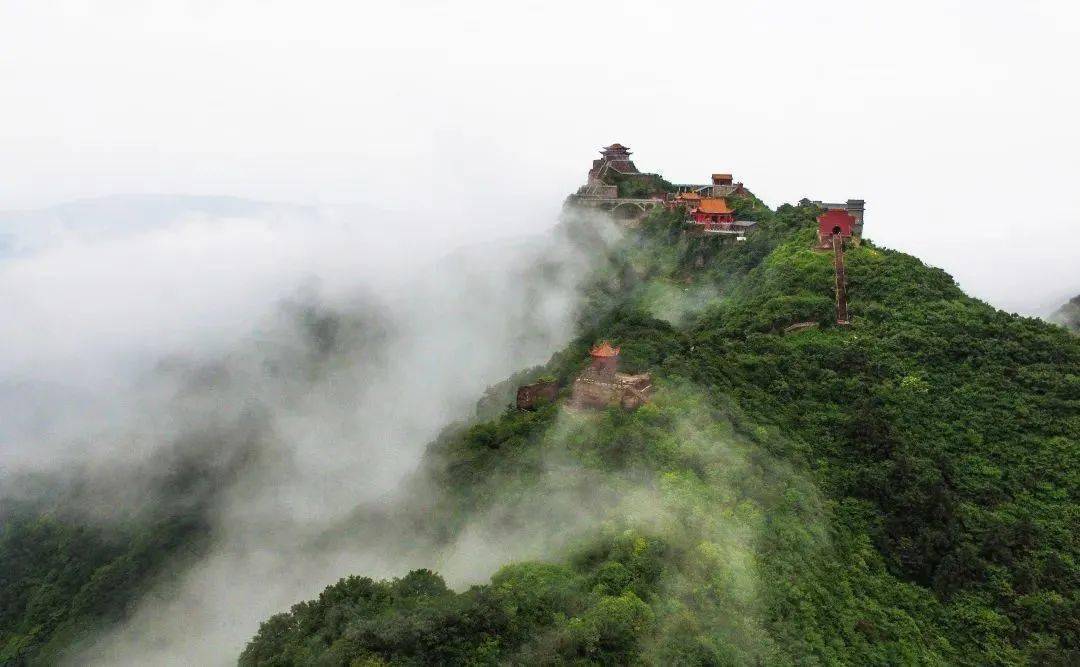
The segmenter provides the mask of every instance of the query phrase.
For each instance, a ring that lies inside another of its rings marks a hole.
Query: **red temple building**
[[[735,219],[735,212],[729,205],[726,199],[722,197],[701,197],[693,193],[680,193],[674,203],[678,206],[685,206],[688,212],[688,217],[686,221],[693,232],[698,234],[730,236],[738,240],[745,240],[745,235],[756,227],[756,221],[740,221]]]
[[[832,248],[832,239],[833,235],[839,235],[843,241],[852,241],[857,243],[859,239],[856,233],[857,221],[855,217],[845,209],[833,208],[827,210],[818,216],[818,247],[824,249]]]
[[[826,202],[819,200],[815,200],[810,202],[827,211],[834,209],[844,210],[853,216],[855,220],[852,230],[852,237],[857,240],[861,238],[864,220],[865,208],[865,201],[861,199],[849,199],[844,202]]]
[[[734,222],[734,212],[728,205],[726,199],[722,198],[701,198],[696,208],[690,211],[690,215],[693,221],[699,224],[731,222]]]

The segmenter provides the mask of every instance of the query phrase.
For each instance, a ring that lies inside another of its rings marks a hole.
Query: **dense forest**
[[[431,446],[411,485],[437,489],[437,500],[403,514],[438,540],[450,541],[482,519],[509,538],[541,533],[551,542],[543,558],[508,562],[484,583],[456,591],[429,568],[378,581],[356,574],[265,622],[239,658],[243,665],[359,664],[866,664],[1061,665],[1080,663],[1080,341],[1059,326],[1002,312],[963,294],[948,274],[913,257],[865,242],[847,253],[851,327],[834,326],[832,257],[811,250],[817,208],[807,202],[773,211],[751,198],[736,201],[740,216],[757,218],[760,227],[743,244],[683,235],[679,212],[655,212],[607,253],[583,293],[579,337],[543,367],[530,369],[487,391],[474,422],[449,427]],[[636,411],[575,412],[563,409],[570,381],[585,365],[590,344],[605,339],[621,346],[623,369],[651,372],[658,389],[653,401]],[[564,388],[558,399],[533,411],[518,411],[511,403],[515,385],[542,375],[555,377]],[[785,326],[814,320],[820,327],[785,336]],[[589,244],[589,229],[568,219],[564,224]]]
[[[130,603],[167,566],[199,552],[205,530],[202,508],[172,505],[151,515],[124,517],[115,522],[96,521],[70,509],[80,501],[67,497],[57,497],[45,492],[28,501],[4,500],[0,521],[0,664],[51,663],[70,645],[123,618]]]

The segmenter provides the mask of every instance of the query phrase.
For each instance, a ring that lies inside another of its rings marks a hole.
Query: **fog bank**
[[[483,390],[516,370],[545,360],[572,335],[576,287],[592,260],[549,229],[512,241],[471,237],[465,220],[459,248],[425,241],[422,234],[378,214],[264,205],[212,202],[168,198],[155,205],[141,197],[135,204],[113,199],[106,208],[112,226],[80,225],[77,207],[51,228],[26,226],[0,261],[0,296],[12,306],[0,332],[0,468],[9,480],[31,471],[80,480],[79,510],[89,520],[106,522],[150,511],[159,482],[189,464],[206,480],[184,491],[210,509],[211,552],[140,602],[129,624],[92,646],[78,659],[110,664],[225,664],[233,660],[260,621],[350,572],[399,574],[405,549],[391,545],[349,545],[312,550],[310,541],[363,504],[376,508],[392,498],[403,478],[415,469],[425,444],[448,422],[470,417]],[[613,230],[596,226],[598,244]],[[101,214],[99,201],[86,210],[89,217]]]

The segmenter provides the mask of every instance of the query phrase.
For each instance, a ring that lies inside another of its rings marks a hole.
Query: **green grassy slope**
[[[851,328],[833,327],[831,257],[810,250],[816,208],[784,206],[774,213],[749,199],[737,205],[761,221],[761,229],[738,246],[680,236],[677,216],[659,212],[615,249],[585,291],[581,336],[541,370],[566,382],[583,366],[589,343],[606,337],[623,346],[623,367],[652,372],[659,390],[653,403],[635,412],[571,413],[557,403],[527,414],[508,409],[489,421],[447,431],[429,450],[421,476],[440,491],[425,519],[431,532],[448,539],[497,512],[494,535],[546,534],[552,540],[543,560],[508,564],[487,583],[456,593],[428,570],[383,583],[353,576],[266,622],[241,657],[241,664],[769,664],[1074,664],[1080,657],[1080,574],[1077,539],[1080,438],[1080,342],[1058,327],[1000,312],[961,293],[949,276],[909,256],[864,244],[847,254]],[[784,337],[784,326],[809,319],[822,323],[819,329]],[[509,396],[510,382],[486,397]]]

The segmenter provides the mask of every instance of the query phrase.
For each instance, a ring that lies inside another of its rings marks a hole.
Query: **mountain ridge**
[[[601,265],[585,291],[579,338],[533,374],[554,375],[564,387],[580,369],[590,343],[604,339],[619,343],[628,369],[653,372],[660,388],[654,402],[633,413],[566,414],[554,403],[531,413],[508,408],[493,420],[448,430],[429,450],[425,466],[441,493],[427,516],[431,529],[445,536],[470,527],[470,516],[495,514],[506,533],[528,535],[530,525],[561,547],[499,571],[488,583],[454,594],[429,570],[384,583],[351,577],[266,623],[241,656],[241,664],[471,662],[487,663],[622,662],[697,664],[797,664],[810,659],[847,664],[1064,664],[1077,655],[1076,541],[1067,528],[1076,518],[1080,353],[1075,339],[1038,320],[1003,313],[963,294],[947,274],[906,255],[865,244],[847,253],[852,327],[834,326],[830,260],[812,250],[814,205],[759,209],[759,229],[740,245],[684,236],[679,212],[655,212]],[[589,516],[593,525],[571,539],[544,523],[544,500],[555,497]],[[670,301],[703,284],[714,298],[672,309]],[[820,329],[785,336],[782,329],[799,321],[817,321]],[[488,407],[530,372],[489,391]],[[590,512],[598,497],[613,504],[610,511]],[[637,516],[650,503],[659,504],[659,516]]]

